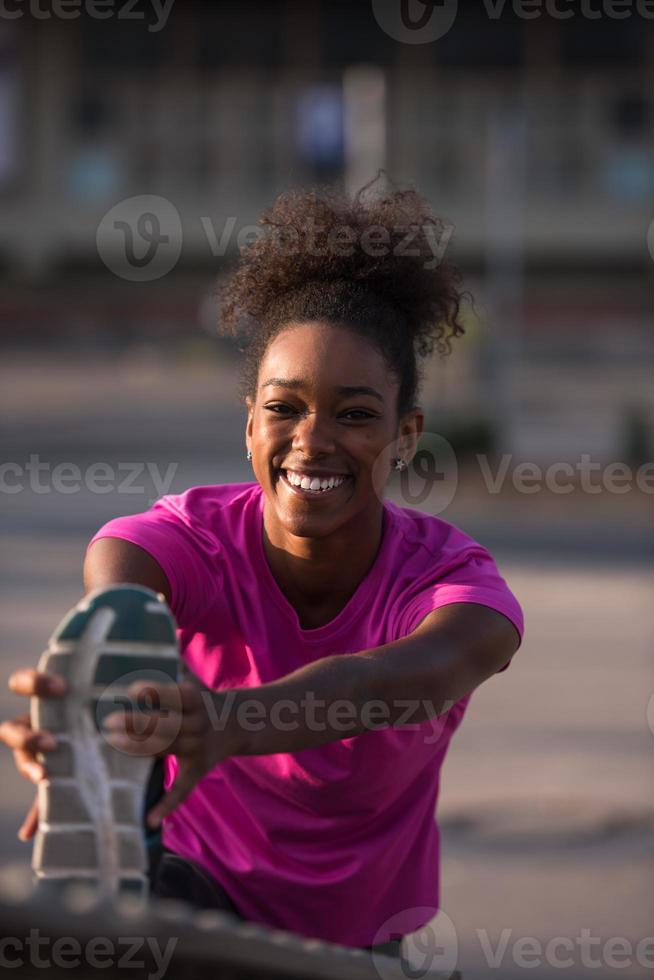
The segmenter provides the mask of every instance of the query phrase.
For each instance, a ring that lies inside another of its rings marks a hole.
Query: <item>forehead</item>
[[[374,385],[377,389],[391,390],[397,383],[389,372],[384,358],[371,341],[346,328],[321,324],[295,324],[286,328],[272,340],[261,363],[259,374],[259,385],[263,384],[272,377],[300,379],[308,385],[316,385],[336,387],[346,385]]]

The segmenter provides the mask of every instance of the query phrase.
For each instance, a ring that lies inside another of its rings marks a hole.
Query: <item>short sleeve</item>
[[[468,603],[485,605],[503,614],[512,624],[518,634],[520,647],[524,632],[524,619],[521,605],[500,574],[495,562],[489,552],[478,545],[462,554],[459,561],[444,572],[442,576],[423,588],[409,603],[402,619],[404,636],[410,634],[429,613],[440,607],[454,603]],[[497,672],[507,670],[508,663]]]
[[[171,588],[171,610],[180,628],[193,628],[220,593],[223,577],[220,557],[221,547],[203,528],[190,526],[165,508],[165,497],[146,512],[113,519],[102,526],[90,541],[87,549],[100,538],[113,537],[123,539],[140,547],[153,557],[163,570]]]

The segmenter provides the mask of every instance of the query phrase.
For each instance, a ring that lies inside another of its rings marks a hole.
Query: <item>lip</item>
[[[338,487],[334,487],[328,490],[318,491],[305,490],[290,483],[286,478],[285,469],[279,470],[279,478],[286,488],[297,497],[316,500],[320,498],[330,498],[336,495],[338,491],[347,486],[352,481],[350,475],[344,475],[345,479]],[[313,476],[318,476],[318,473],[314,473]],[[302,472],[297,470],[294,472]],[[338,475],[333,473],[331,475]]]

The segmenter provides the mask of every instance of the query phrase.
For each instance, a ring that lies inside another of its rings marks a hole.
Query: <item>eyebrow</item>
[[[378,399],[384,404],[384,398],[378,391],[371,387],[367,386],[336,386],[335,390],[341,395],[347,396],[362,395],[370,395]],[[262,389],[269,386],[284,387],[294,390],[304,388],[304,383],[299,379],[270,378],[259,387]]]

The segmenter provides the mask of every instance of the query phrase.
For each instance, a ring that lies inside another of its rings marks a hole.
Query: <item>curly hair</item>
[[[414,407],[423,376],[417,359],[427,357],[436,348],[442,358],[451,352],[451,339],[465,332],[460,320],[461,291],[459,270],[448,261],[437,259],[435,246],[441,244],[448,225],[433,214],[429,202],[413,189],[382,192],[364,202],[364,195],[379,178],[380,174],[351,198],[338,189],[295,190],[281,194],[259,220],[262,230],[257,239],[242,247],[238,268],[218,291],[221,308],[220,334],[234,337],[245,356],[241,376],[241,395],[255,398],[260,363],[272,338],[291,323],[325,322],[346,327],[369,339],[386,361],[389,370],[399,382],[397,409],[399,418]]]

